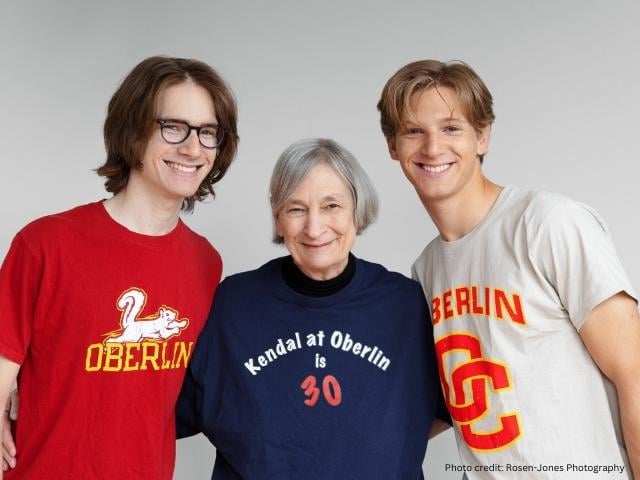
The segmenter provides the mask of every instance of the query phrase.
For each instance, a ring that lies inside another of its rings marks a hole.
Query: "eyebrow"
[[[468,123],[468,121],[463,117],[453,116],[451,116],[447,118],[440,121],[452,121],[463,122]]]
[[[442,117],[436,120],[436,123],[444,124],[452,122],[469,123],[464,117],[454,116],[449,116],[447,117]],[[415,120],[407,119],[404,126],[406,128],[416,127],[420,127],[421,123]]]
[[[345,195],[337,193],[333,193],[335,194],[330,194],[322,198],[322,201],[328,201],[332,200],[341,201],[345,199],[346,197]]]
[[[216,122],[205,122],[198,125],[193,125],[188,121],[186,119],[175,117],[169,117],[160,115],[158,118],[159,118],[166,121],[176,121],[185,123],[189,125],[201,127],[209,126],[212,127],[219,127],[219,125],[216,120]]]
[[[346,197],[345,195],[337,193],[333,193],[325,196],[321,198],[321,202],[329,201],[333,200],[338,201],[343,201]],[[284,204],[293,204],[306,205],[306,202],[302,200],[290,197]]]

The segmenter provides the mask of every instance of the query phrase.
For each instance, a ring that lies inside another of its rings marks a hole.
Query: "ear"
[[[275,210],[272,196],[270,194],[269,200],[273,217],[274,221],[275,229],[275,233],[282,238],[281,227],[278,216],[278,212]]]
[[[283,237],[282,230],[282,226],[281,226],[278,213],[273,212],[274,222],[276,234],[280,237]]]
[[[393,137],[389,137],[386,139],[389,152],[390,156],[392,159],[397,161],[399,160],[398,158],[396,146],[396,138],[395,136]]]
[[[478,137],[477,151],[477,155],[481,156],[486,154],[488,150],[490,138],[491,129],[491,125],[488,125],[477,133]]]

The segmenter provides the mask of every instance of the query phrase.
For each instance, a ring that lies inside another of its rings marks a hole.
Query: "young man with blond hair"
[[[420,282],[431,305],[435,342],[443,391],[454,425],[464,470],[469,479],[532,478],[582,478],[599,472],[618,479],[640,478],[640,384],[636,381],[640,365],[640,320],[637,307],[637,297],[617,257],[609,234],[600,216],[589,207],[559,195],[498,186],[483,175],[482,160],[488,149],[493,113],[492,96],[480,77],[465,63],[428,60],[407,64],[391,77],[384,88],[378,106],[391,157],[398,161],[440,233],[428,244],[413,266],[414,277]]]

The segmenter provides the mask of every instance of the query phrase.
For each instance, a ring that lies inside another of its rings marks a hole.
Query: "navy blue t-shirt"
[[[212,479],[219,480],[287,479],[358,480],[423,479],[421,465],[433,416],[446,418],[438,378],[427,306],[420,286],[415,282],[376,264],[357,259],[355,275],[346,287],[337,293],[322,298],[300,295],[286,285],[281,274],[283,257],[269,262],[256,270],[227,277],[218,288],[209,319],[197,343],[177,406],[177,428],[179,438],[203,431],[218,450]]]

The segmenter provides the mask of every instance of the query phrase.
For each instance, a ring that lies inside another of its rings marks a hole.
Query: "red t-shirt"
[[[174,406],[194,343],[205,322],[221,272],[221,258],[207,240],[191,231],[182,221],[166,236],[147,236],[131,232],[111,219],[100,202],[34,221],[17,234],[0,271],[0,354],[22,365],[18,378],[20,408],[15,435],[18,453],[17,468],[5,473],[5,480],[57,478],[68,480],[117,479],[172,479],[175,458],[175,429]]]

